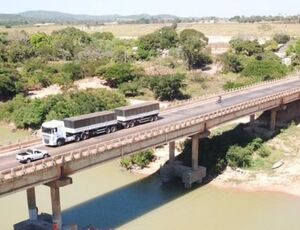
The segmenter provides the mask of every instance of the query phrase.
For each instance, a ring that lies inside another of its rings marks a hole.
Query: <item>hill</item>
[[[165,14],[157,15],[152,15],[144,14],[124,16],[116,14],[110,15],[102,15],[98,16],[94,15],[89,15],[71,14],[53,11],[27,11],[17,14],[0,14],[0,24],[9,25],[22,24],[45,23],[80,23],[97,22],[101,23],[108,22],[139,22],[137,21],[146,22],[172,21],[178,19],[179,17],[172,15]]]

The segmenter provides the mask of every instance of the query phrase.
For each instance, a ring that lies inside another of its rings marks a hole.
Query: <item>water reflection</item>
[[[176,183],[171,183],[167,185],[162,185],[158,175],[153,175],[98,197],[64,211],[63,214],[63,220],[67,223],[77,223],[81,227],[87,226],[91,224],[96,227],[103,229],[115,228],[135,219],[175,199],[180,196],[185,195],[188,191]]]

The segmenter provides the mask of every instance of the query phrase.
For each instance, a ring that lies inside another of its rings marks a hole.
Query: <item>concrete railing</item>
[[[101,154],[108,150],[121,147],[142,141],[147,139],[166,134],[188,127],[212,120],[216,118],[220,117],[240,111],[269,102],[275,101],[279,99],[282,103],[282,98],[294,95],[296,92],[298,100],[300,93],[300,88],[295,90],[291,90],[260,98],[251,100],[231,106],[217,110],[217,111],[197,116],[160,127],[151,129],[152,130],[139,132],[125,137],[119,138],[99,144],[95,144],[88,147],[79,149],[75,151],[63,153],[63,154],[45,159],[25,165],[19,166],[6,170],[0,172],[0,181],[4,182],[12,180],[17,177],[33,173],[37,173],[41,170],[52,167],[63,166],[66,162],[75,161],[93,155]]]
[[[16,143],[11,143],[4,145],[0,146],[0,154],[3,153],[13,151],[24,148],[31,146],[34,144],[42,143],[41,142],[41,138],[34,136],[30,137],[27,140],[23,141],[18,140]]]
[[[285,82],[285,81],[299,78],[299,76],[298,75],[294,75],[286,78],[279,78],[261,82],[257,82],[247,85],[236,88],[221,91],[197,97],[189,98],[191,99],[177,101],[172,103],[161,109],[162,111],[178,107],[183,105],[189,103],[207,100],[214,98],[215,98],[220,95],[224,96],[243,91],[248,89],[258,88],[256,87],[268,85],[277,84],[281,82]]]

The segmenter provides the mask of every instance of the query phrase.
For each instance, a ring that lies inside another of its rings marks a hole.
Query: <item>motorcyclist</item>
[[[218,96],[218,98],[217,103],[221,103],[222,101],[222,96]]]

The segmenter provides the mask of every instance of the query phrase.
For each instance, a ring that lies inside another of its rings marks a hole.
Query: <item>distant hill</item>
[[[180,18],[173,15],[164,14],[158,15],[152,15],[144,14],[124,16],[115,14],[113,15],[103,15],[99,16],[89,15],[69,14],[60,12],[52,11],[27,11],[17,14],[0,14],[0,24],[26,24],[51,22],[54,23],[68,23],[91,22],[123,22],[145,20],[156,21],[171,20],[175,20]]]

